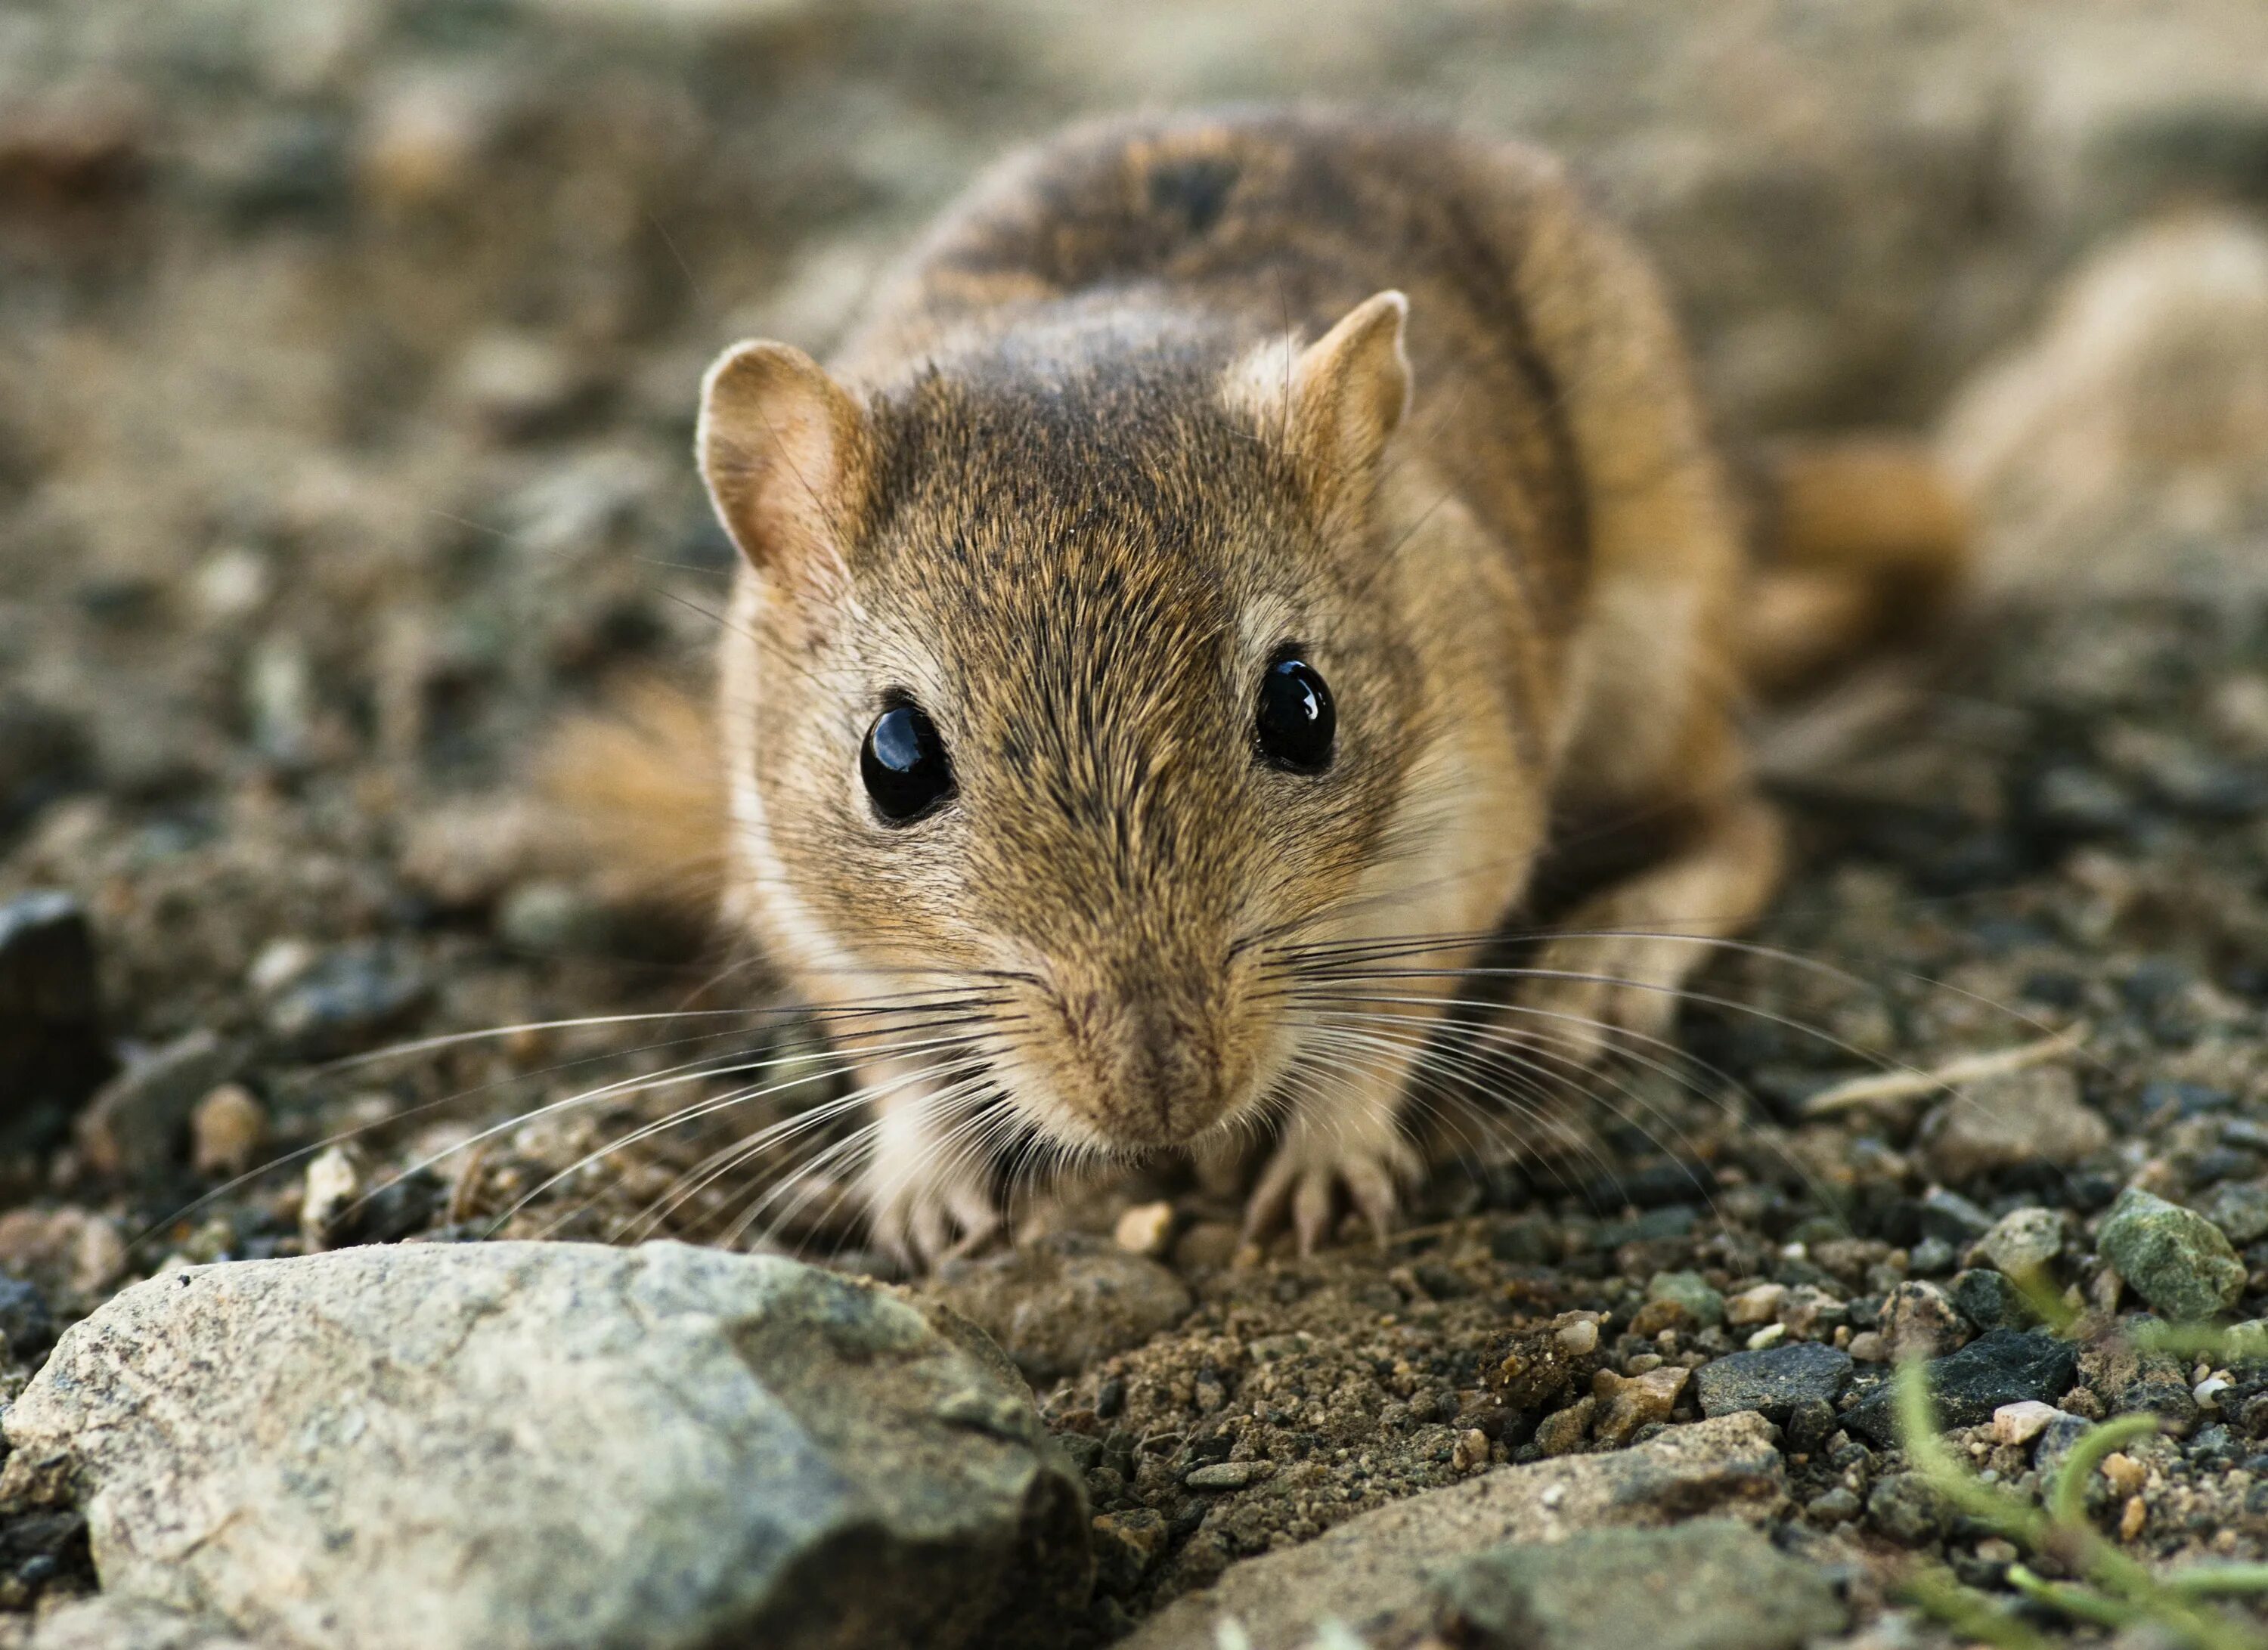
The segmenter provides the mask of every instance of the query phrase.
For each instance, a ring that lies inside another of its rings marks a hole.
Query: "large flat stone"
[[[787,1261],[682,1247],[499,1243],[402,1246],[189,1269],[133,1287],[71,1330],[5,1421],[18,1459],[75,1456],[103,1588],[230,1626],[262,1644],[341,1650],[511,1650],[521,1646],[884,1646],[1010,1643],[1083,1600],[1089,1563],[1081,1487],[1045,1433],[1013,1366],[965,1322],[928,1318],[890,1292]]]
[[[1311,1542],[1233,1565],[1212,1587],[1174,1602],[1123,1642],[1126,1650],[1211,1650],[1223,1623],[1237,1622],[1256,1650],[1292,1650],[1327,1618],[1357,1628],[1411,1608],[1427,1596],[1428,1576],[1456,1560],[1509,1543],[1554,1543],[1594,1528],[1657,1526],[1710,1513],[1761,1517],[1783,1497],[1783,1468],[1766,1420],[1745,1411],[1670,1430],[1635,1448],[1500,1469],[1460,1484],[1407,1499],[1348,1521]]]

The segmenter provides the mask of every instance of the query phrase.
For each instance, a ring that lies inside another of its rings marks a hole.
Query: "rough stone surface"
[[[1613,1529],[1587,1532],[1555,1545],[1506,1546],[1464,1560],[1432,1584],[1442,1615],[1455,1625],[1457,1642],[1485,1650],[1789,1650],[1844,1627],[1846,1611],[1820,1567],[1780,1553],[1764,1535],[1741,1523],[1707,1518],[1667,1529]]]
[[[1712,1418],[1744,1411],[1757,1411],[1776,1424],[1785,1425],[1796,1407],[1808,1400],[1836,1401],[1852,1377],[1852,1360],[1847,1352],[1829,1345],[1808,1341],[1734,1353],[1705,1365],[1694,1380],[1703,1413]]]
[[[1102,1357],[1132,1347],[1180,1322],[1191,1310],[1192,1295],[1182,1280],[1160,1263],[1088,1234],[1065,1234],[999,1256],[947,1263],[926,1287],[926,1293],[985,1329],[1035,1382],[1071,1373]]]
[[[2108,1123],[2081,1102],[2075,1077],[2066,1067],[2043,1065],[1972,1085],[1945,1101],[1926,1121],[1922,1135],[1930,1169],[1944,1180],[1959,1185],[1982,1175],[2031,1162],[2073,1165],[2102,1150],[2110,1139]]]
[[[1984,1335],[1951,1355],[1931,1361],[1926,1367],[1940,1425],[1950,1428],[1984,1424],[2003,1405],[2027,1401],[2054,1402],[2068,1391],[2078,1376],[2078,1349],[2050,1336],[2002,1329]],[[1879,1446],[1889,1446],[1897,1440],[1894,1391],[1888,1382],[1877,1387],[1843,1416],[1845,1429]]]
[[[2124,1279],[2159,1311],[2176,1322],[2208,1319],[2235,1306],[2242,1294],[2248,1272],[2225,1234],[2204,1216],[2135,1187],[2122,1192],[2097,1231],[2097,1247]]]
[[[76,1454],[96,1564],[106,1590],[227,1623],[266,1645],[361,1650],[590,1644],[637,1646],[992,1644],[1084,1593],[1086,1543],[1083,1499],[1010,1365],[964,1323],[932,1324],[891,1293],[784,1260],[654,1243],[637,1249],[500,1243],[407,1246],[190,1269],[139,1285],[72,1330],[5,1420],[16,1450]]]
[[[1714,1511],[1760,1515],[1778,1500],[1784,1485],[1781,1459],[1761,1418],[1740,1414],[1675,1428],[1626,1451],[1555,1460],[1502,1470],[1365,1514],[1303,1545],[1259,1557],[1231,1568],[1215,1587],[1169,1604],[1127,1640],[1128,1650],[1211,1650],[1220,1623],[1236,1621],[1256,1650],[1286,1650],[1326,1617],[1358,1620],[1406,1608],[1424,1595],[1425,1571],[1506,1542],[1553,1543],[1590,1528],[1653,1525]]]
[[[144,1601],[105,1594],[64,1606],[41,1621],[31,1639],[30,1650],[255,1650],[251,1642],[224,1624],[185,1614]]]

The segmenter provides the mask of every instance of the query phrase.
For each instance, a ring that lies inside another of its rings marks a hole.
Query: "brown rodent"
[[[698,442],[703,475],[744,561],[723,641],[723,750],[731,804],[727,914],[814,1005],[925,1004],[902,1050],[861,1060],[880,1116],[863,1186],[877,1241],[927,1260],[998,1222],[988,1153],[1017,1132],[1067,1157],[1204,1145],[1274,1119],[1278,1139],[1248,1204],[1256,1228],[1290,1214],[1303,1246],[1326,1232],[1343,1193],[1382,1231],[1417,1164],[1400,1119],[1417,1050],[1493,930],[1517,918],[1546,851],[1643,825],[1647,858],[1580,903],[1539,954],[1514,1013],[1556,1069],[1576,1068],[1617,1033],[1660,1034],[1706,945],[1751,921],[1775,886],[1781,833],[1750,778],[1735,718],[1778,618],[1798,655],[1870,622],[1873,564],[1817,601],[1754,602],[1742,512],[1709,439],[1669,313],[1644,261],[1535,151],[1395,122],[1265,111],[1115,123],[1080,129],[1004,166],[950,212],[828,371],[783,343],[741,343],[707,375]],[[1882,568],[1942,572],[1958,526],[1940,490],[1895,456],[1852,469],[1874,503],[1856,538]]]

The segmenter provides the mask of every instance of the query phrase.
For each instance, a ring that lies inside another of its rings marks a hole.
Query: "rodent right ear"
[[[705,376],[696,447],[702,475],[721,522],[747,561],[759,571],[794,584],[832,583],[844,572],[844,540],[859,515],[867,465],[868,429],[864,414],[848,393],[806,354],[787,344],[756,340],[735,345],[718,359]]]

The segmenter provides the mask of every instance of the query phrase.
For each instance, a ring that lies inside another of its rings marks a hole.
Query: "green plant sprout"
[[[2155,1415],[2125,1415],[2092,1427],[2075,1442],[2044,1492],[2041,1506],[1976,1477],[1955,1459],[1940,1435],[1921,1361],[1907,1360],[1896,1372],[1896,1400],[1903,1447],[1915,1471],[1951,1504],[2035,1558],[2045,1558],[2077,1580],[2051,1580],[2021,1561],[2008,1567],[2008,1585],[2031,1600],[2074,1619],[2116,1628],[2148,1623],[2189,1650],[2264,1650],[2268,1635],[2202,1602],[2213,1597],[2268,1592],[2268,1565],[2199,1563],[2161,1577],[2106,1538],[2086,1515],[2086,1491],[2092,1475],[2112,1450],[2159,1430]],[[1941,1566],[1927,1565],[1909,1579],[1903,1590],[1907,1600],[1962,1635],[2008,1650],[2031,1650],[2045,1642],[2029,1624],[1981,1590],[1965,1586]]]

